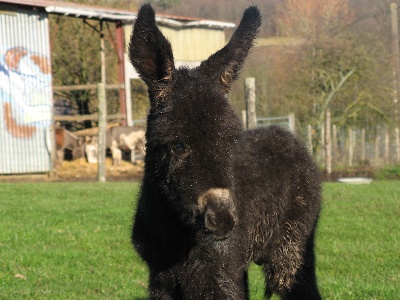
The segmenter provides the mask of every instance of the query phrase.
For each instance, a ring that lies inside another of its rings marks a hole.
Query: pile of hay
[[[84,180],[97,180],[98,163],[88,163],[85,158],[82,158],[71,161],[63,161],[61,165],[56,168],[56,172],[55,176],[57,180],[77,181]],[[111,158],[106,158],[106,179],[112,181],[135,180],[139,180],[142,178],[143,170],[143,162],[139,161],[135,164],[123,160],[119,166],[113,166]]]

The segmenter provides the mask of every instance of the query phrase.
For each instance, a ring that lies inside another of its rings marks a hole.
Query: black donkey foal
[[[278,127],[260,128],[243,132],[239,119],[228,101],[228,93],[256,37],[261,21],[259,9],[251,6],[245,11],[240,24],[228,44],[194,69],[175,67],[171,46],[156,25],[154,11],[148,3],[140,8],[131,38],[129,53],[131,62],[147,85],[151,105],[147,121],[145,171],[133,227],[132,240],[135,247],[150,269],[149,292],[152,299],[249,299],[247,271],[251,261],[264,267],[266,279],[266,299],[276,292],[282,299],[320,299],[315,277],[314,234],[320,209],[320,184],[317,170],[305,146],[290,133]]]

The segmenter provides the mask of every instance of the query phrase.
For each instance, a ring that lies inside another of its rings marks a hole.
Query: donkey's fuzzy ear
[[[222,84],[224,90],[229,91],[232,83],[239,76],[239,72],[251,48],[258,33],[258,29],[261,24],[261,15],[259,9],[255,6],[251,6],[245,10],[241,21],[229,42],[226,46],[211,56],[205,61],[200,64],[200,71],[217,80]]]
[[[144,4],[140,8],[130,41],[129,48],[129,57],[133,65],[141,77],[149,87],[158,90],[158,92],[162,92],[163,86],[167,85],[171,80],[174,69],[174,61],[171,46],[167,39],[163,35],[157,26],[155,18],[155,13],[150,4]]]

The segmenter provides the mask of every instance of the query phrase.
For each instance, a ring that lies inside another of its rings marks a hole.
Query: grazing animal
[[[256,37],[261,18],[258,8],[253,6],[245,11],[241,22],[228,44],[195,68],[175,68],[171,46],[156,25],[154,11],[148,3],[140,8],[131,38],[129,54],[131,62],[148,86],[150,109],[147,120],[145,165],[144,176],[132,231],[132,242],[149,268],[149,292],[152,299],[249,299],[247,271],[251,261],[263,266],[266,279],[266,299],[276,292],[282,299],[320,299],[315,274],[314,235],[320,208],[320,186],[317,170],[305,146],[290,133],[278,127],[259,128],[244,132],[238,117],[229,103],[227,95]]]
[[[56,152],[57,161],[61,163],[63,162],[65,156],[65,152],[69,152],[72,160],[78,159],[84,156],[84,143],[73,133],[63,128],[57,127],[55,130]]]
[[[136,158],[135,151],[138,151],[142,154],[144,154],[144,139],[145,133],[143,129],[131,127],[123,126],[113,126],[107,130],[107,142],[106,140],[107,147],[111,150],[113,165],[120,165],[122,158],[122,151],[131,151],[131,162],[134,163]]]
[[[98,138],[97,136],[89,137],[91,136],[86,136],[85,141],[85,152],[88,163],[98,163]]]

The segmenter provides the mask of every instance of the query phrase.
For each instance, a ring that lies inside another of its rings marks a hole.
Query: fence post
[[[399,128],[395,128],[395,139],[396,143],[395,141],[396,147],[396,161],[398,165],[400,162],[400,132]]]
[[[326,112],[326,122],[325,131],[326,129],[325,136],[325,143],[326,151],[325,149],[326,155],[326,160],[325,158],[326,166],[326,170],[327,174],[331,174],[332,172],[332,156],[331,137],[331,114],[330,109],[327,109]]]
[[[131,89],[130,78],[127,73],[126,70],[128,70],[130,62],[127,52],[126,54],[125,52],[124,56],[125,82],[125,91],[126,111],[126,118],[127,126],[133,126],[132,115],[132,102]]]
[[[106,180],[105,160],[106,152],[106,137],[107,119],[106,121],[107,115],[106,98],[105,83],[97,83],[98,105],[98,112],[99,110],[98,119],[98,172],[97,176],[99,182],[105,182]]]
[[[294,113],[290,113],[289,116],[289,130],[294,133],[295,133],[295,115]]]
[[[333,164],[337,165],[337,159],[339,155],[338,154],[338,144],[337,129],[336,125],[332,125],[332,156]]]
[[[361,131],[361,159],[362,163],[365,163],[365,129],[364,127]]]
[[[348,129],[349,139],[349,167],[352,167],[353,165],[354,150],[355,142],[355,136],[354,132],[352,128],[350,128]]]
[[[375,139],[375,149],[374,154],[376,163],[377,165],[380,157],[380,136],[378,128],[377,129]]]
[[[320,142],[321,146],[320,153],[320,157],[319,161],[322,165],[324,163],[326,155],[325,148],[325,125],[324,122],[321,126],[320,137]]]
[[[255,83],[255,78],[250,77],[252,78],[246,78],[245,81],[245,98],[247,114],[247,128],[249,129],[257,127],[256,108],[255,102],[256,104]]]
[[[384,162],[385,164],[389,164],[389,141],[390,143],[389,138],[389,131],[386,127],[385,132],[385,145],[384,152],[385,150],[384,155]]]
[[[241,113],[241,117],[244,130],[245,129],[247,129],[247,114],[246,110],[242,110]]]
[[[311,125],[307,125],[307,133],[308,141],[309,149],[311,156],[313,153],[312,137],[312,127]]]

